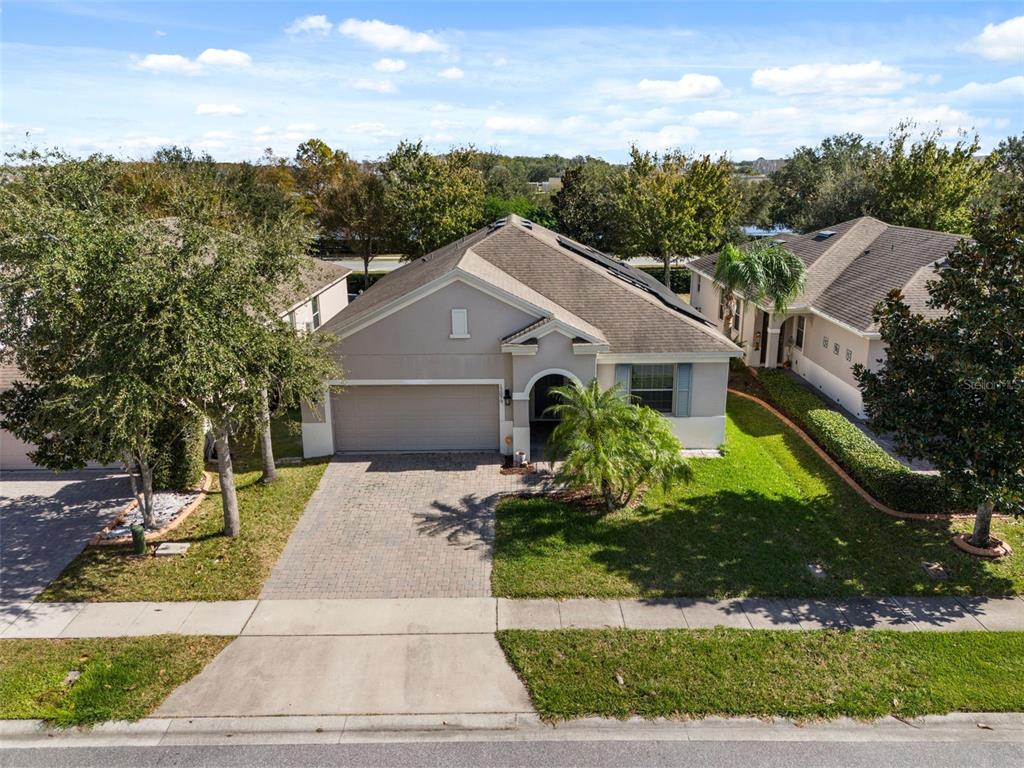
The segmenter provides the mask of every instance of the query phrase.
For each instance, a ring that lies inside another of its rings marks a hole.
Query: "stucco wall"
[[[318,295],[320,307],[320,325],[325,323],[348,305],[348,298],[347,277],[343,279]],[[294,327],[300,330],[312,329],[312,300],[310,299],[297,307],[291,312],[294,319]]]
[[[348,379],[507,379],[508,364],[500,349],[500,339],[533,321],[535,317],[461,282],[456,282],[341,340],[336,348]],[[470,339],[450,339],[452,308],[467,308]]]
[[[857,416],[863,417],[862,397],[852,372],[852,365],[860,363],[875,367],[870,352],[872,342],[823,317],[807,315],[806,320],[803,350],[793,349],[793,370],[826,395]],[[876,356],[882,351],[879,341],[875,346]],[[839,354],[833,352],[835,343],[839,343]],[[823,346],[824,337],[828,337],[828,347]],[[851,360],[846,359],[847,350],[851,351]]]

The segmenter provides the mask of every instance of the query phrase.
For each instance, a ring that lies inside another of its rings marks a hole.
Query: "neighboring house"
[[[538,182],[528,182],[532,191],[537,194],[552,194],[556,193],[562,189],[563,184],[561,176],[549,177],[546,181]]]
[[[297,283],[288,286],[280,292],[276,302],[282,318],[288,320],[294,329],[306,331],[316,330],[348,305],[347,277],[352,270],[341,265],[311,257],[305,257]]]
[[[352,271],[344,266],[305,256],[305,260],[296,283],[283,289],[275,300],[281,318],[289,321],[296,330],[313,331],[332,318],[348,304],[347,276]],[[5,470],[39,469],[27,455],[35,446],[20,441],[8,431],[0,429],[0,469]],[[14,365],[0,365],[0,391],[9,389],[20,376],[20,372]]]
[[[618,382],[638,399],[664,414],[686,448],[714,449],[724,442],[728,360],[742,353],[710,322],[647,274],[519,217],[511,216],[399,268],[380,280],[323,327],[340,339],[334,350],[345,372],[342,391],[325,392],[323,403],[302,409],[304,453],[308,458],[340,452],[492,451],[529,453],[551,426],[546,409],[553,402],[550,388],[571,380],[586,383],[595,378],[606,388]]]
[[[802,260],[807,270],[805,291],[792,302],[786,315],[778,315],[744,298],[737,303],[734,326],[744,347],[746,364],[756,367],[774,367],[789,363],[795,372],[860,419],[865,416],[861,394],[851,369],[858,362],[875,371],[884,362],[885,352],[878,328],[872,319],[873,309],[892,289],[900,289],[914,312],[928,315],[926,281],[934,279],[936,267],[962,238],[958,235],[890,225],[871,217],[863,217],[806,235],[780,234],[773,238]],[[691,304],[722,327],[725,307],[713,277],[717,256],[709,255],[686,265],[691,271]]]

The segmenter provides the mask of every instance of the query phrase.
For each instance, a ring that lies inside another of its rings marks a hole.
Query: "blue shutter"
[[[630,390],[631,368],[631,364],[616,364],[615,369],[615,384],[619,385],[620,389],[620,395],[627,400]]]
[[[677,417],[688,417],[690,413],[691,363],[679,363],[676,367],[676,385],[674,415]]]

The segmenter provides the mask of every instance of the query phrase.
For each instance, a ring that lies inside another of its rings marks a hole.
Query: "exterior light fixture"
[[[512,396],[510,391],[507,387],[504,391],[504,402],[506,406],[511,406],[512,402]]]

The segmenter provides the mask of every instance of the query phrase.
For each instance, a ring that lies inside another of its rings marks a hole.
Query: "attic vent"
[[[837,233],[832,230],[821,230],[816,233],[814,237],[815,241],[823,241],[828,239]]]
[[[530,220],[525,219],[521,219],[522,226],[528,229],[532,230],[533,224]]]
[[[493,222],[488,228],[491,232],[492,231],[506,225],[508,219],[503,217]]]

